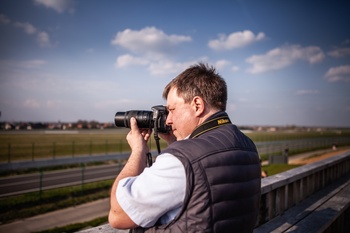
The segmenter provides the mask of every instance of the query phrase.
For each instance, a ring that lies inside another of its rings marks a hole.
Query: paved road
[[[78,185],[83,183],[87,183],[97,181],[112,179],[116,177],[122,166],[114,164],[110,164],[112,165],[107,165],[91,167],[84,167],[73,169],[56,171],[32,174],[7,177],[0,178],[0,197],[2,197],[43,190],[74,185]],[[306,157],[315,154],[315,152],[311,152],[303,154],[292,156],[288,159],[291,162],[302,157]],[[326,150],[318,151],[317,153],[330,151],[330,149]],[[263,161],[263,165],[267,165],[267,161]]]
[[[83,167],[75,169],[64,170],[33,174],[16,176],[6,177],[0,178],[0,197],[8,196],[18,194],[29,192],[44,190],[61,187],[82,184],[83,181],[85,183],[103,180],[111,179],[115,178],[121,169],[121,165],[113,164],[111,165],[107,165],[91,167]]]

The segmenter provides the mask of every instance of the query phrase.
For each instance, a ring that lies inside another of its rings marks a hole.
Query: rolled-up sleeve
[[[138,176],[125,178],[119,181],[116,193],[116,197],[120,206],[137,225],[144,227],[152,227],[159,219],[163,224],[169,222],[175,217],[182,206],[184,198],[186,186],[185,170],[181,162],[174,156],[166,153],[158,156],[155,162],[151,167],[147,168]]]

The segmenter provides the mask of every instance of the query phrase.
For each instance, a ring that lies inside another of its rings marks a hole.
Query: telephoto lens
[[[114,121],[116,126],[119,127],[123,127],[130,128],[130,120],[133,116],[136,119],[138,127],[141,128],[153,128],[153,111],[131,110],[132,111],[120,112],[116,112]]]

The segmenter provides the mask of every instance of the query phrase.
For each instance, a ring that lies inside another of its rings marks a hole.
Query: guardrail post
[[[53,142],[53,159],[55,159],[56,149],[56,142]]]
[[[43,171],[40,167],[39,183],[39,193],[40,201],[42,198],[42,183],[43,175]]]
[[[122,143],[122,139],[120,139],[119,142],[119,150],[121,154],[122,152],[123,144]]]
[[[33,141],[32,146],[32,161],[34,161],[34,154],[35,148],[35,144]]]
[[[151,152],[152,148],[152,137],[150,137],[148,142],[149,146],[149,149]]]
[[[8,143],[8,163],[11,163],[11,143]]]
[[[83,163],[81,163],[82,173],[82,184],[81,182],[82,194],[84,191],[84,178],[85,168],[85,164]]]
[[[105,140],[105,154],[108,155],[108,140]]]
[[[74,157],[75,149],[75,141],[72,141],[72,157]]]

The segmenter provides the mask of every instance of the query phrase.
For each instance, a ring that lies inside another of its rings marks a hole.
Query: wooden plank
[[[343,212],[349,208],[350,204],[350,183],[334,196],[330,198],[330,199],[320,206],[305,218],[287,230],[286,232],[306,232],[310,233],[315,232],[323,232],[327,230],[327,229]]]
[[[79,233],[127,233],[130,231],[128,230],[121,230],[112,228],[109,224],[106,224],[96,227],[79,231]]]
[[[350,192],[350,177],[349,175],[329,185],[322,189],[318,192],[306,199],[297,205],[287,210],[283,215],[275,217],[266,223],[254,229],[254,233],[261,233],[272,232],[277,233],[282,232],[286,232],[290,229],[297,230],[293,226],[295,225],[299,227],[297,231],[303,227],[310,225],[310,220],[302,221],[307,218],[311,215],[311,214],[324,206],[328,209],[328,205],[334,205],[335,201],[339,203],[336,208],[340,209],[341,207],[345,208],[350,202],[350,201],[343,196],[349,194],[346,198],[350,198],[350,194],[347,192]],[[330,212],[334,213],[330,210],[317,212],[315,218],[324,213],[324,217],[328,217],[327,216]],[[318,224],[322,224],[326,226],[328,222],[317,220],[311,220]],[[312,232],[307,230],[306,230],[301,232]],[[317,225],[319,229],[322,226]],[[340,191],[345,190],[344,193]],[[297,224],[301,221],[300,225]],[[337,209],[331,209],[334,211]],[[327,204],[328,200],[330,202]]]

